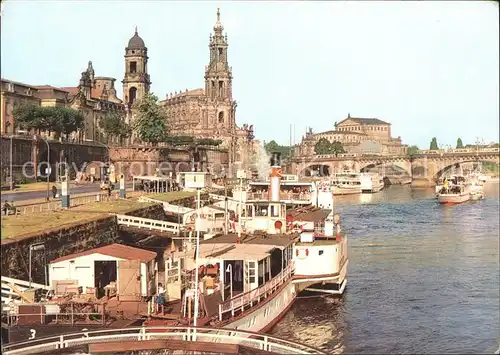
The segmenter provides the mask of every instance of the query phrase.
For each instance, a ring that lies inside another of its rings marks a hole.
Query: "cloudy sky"
[[[238,103],[237,124],[254,123],[257,139],[289,143],[289,124],[295,125],[295,140],[299,140],[309,125],[316,132],[332,129],[333,123],[348,116],[375,117],[392,123],[393,136],[402,136],[404,143],[428,147],[431,137],[436,136],[439,144],[454,144],[459,136],[465,143],[499,141],[499,20],[498,3],[493,1],[445,2],[374,2],[275,2],[99,1],[58,0],[52,2],[9,0],[2,1],[1,72],[3,78],[35,85],[75,86],[90,59],[98,76],[113,76],[121,82],[124,72],[124,48],[137,27],[148,48],[152,91],[162,99],[169,92],[203,87],[204,66],[209,62],[208,42],[216,17],[216,8],[220,7],[222,21],[229,39],[229,60],[234,74],[233,93]],[[117,88],[121,98],[121,83]]]

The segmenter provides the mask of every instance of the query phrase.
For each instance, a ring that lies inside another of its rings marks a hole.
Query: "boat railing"
[[[142,228],[152,230],[156,230],[162,232],[170,232],[177,233],[179,230],[179,224],[165,221],[151,219],[127,215],[117,214],[116,216],[118,225],[124,225],[128,227],[132,226],[133,227]]]
[[[265,334],[237,330],[233,329],[172,326],[156,327],[135,327],[116,329],[118,328],[92,331],[85,331],[73,333],[68,333],[56,336],[34,338],[27,341],[8,344],[2,346],[2,353],[6,355],[18,355],[38,353],[51,353],[88,344],[108,344],[109,352],[116,351],[117,342],[145,342],[141,348],[148,349],[147,342],[154,340],[173,340],[198,343],[201,351],[204,343],[236,344],[253,349],[255,353],[266,352],[285,354],[325,354],[325,352],[309,346]]]
[[[272,279],[256,289],[250,291],[236,296],[220,304],[219,305],[219,320],[222,320],[225,313],[231,312],[231,316],[234,316],[236,310],[244,311],[245,308],[250,307],[271,295],[277,288],[283,284],[286,280],[290,279],[294,271],[294,264],[292,260],[281,272]]]
[[[311,193],[307,192],[303,193],[299,193],[287,192],[282,191],[280,194],[280,199],[283,200],[306,201],[310,201],[311,199]],[[269,193],[266,191],[262,192],[252,192],[248,193],[247,198],[250,200],[268,200],[269,198]]]

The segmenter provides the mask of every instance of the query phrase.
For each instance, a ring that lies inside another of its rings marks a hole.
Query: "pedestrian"
[[[57,188],[54,184],[52,187],[52,193],[54,200],[57,196]]]
[[[162,283],[160,283],[158,284],[157,295],[155,299],[156,307],[156,313],[159,314],[161,309],[161,314],[164,314],[165,291],[165,290],[163,287]]]

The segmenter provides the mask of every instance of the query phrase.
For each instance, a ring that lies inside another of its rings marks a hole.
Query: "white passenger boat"
[[[383,189],[384,185],[383,178],[377,173],[359,173],[361,185],[360,185],[362,193],[374,193],[378,192]]]
[[[335,173],[331,178],[332,190],[333,194],[337,195],[358,194],[362,192],[361,189],[361,182],[359,173]]]
[[[464,181],[461,182],[456,179],[447,184],[445,183],[441,189],[437,194],[437,198],[440,204],[457,204],[469,201],[471,197],[470,190],[470,185]]]

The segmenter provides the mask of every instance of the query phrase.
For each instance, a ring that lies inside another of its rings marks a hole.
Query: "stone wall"
[[[15,239],[2,240],[1,250],[2,256],[2,275],[24,280],[29,280],[29,246],[36,243],[45,243],[45,253],[41,251],[32,252],[32,273],[33,281],[44,284],[44,276],[43,265],[45,264],[44,256],[48,264],[51,260],[62,256],[87,250],[114,243],[126,243],[127,241],[120,238],[115,216],[96,218],[82,222],[76,225],[48,230],[40,233],[35,233]],[[161,205],[155,205],[127,213],[134,216],[161,220],[165,220],[165,214]]]
[[[52,168],[51,179],[52,181],[57,178],[60,163],[67,162],[71,178],[76,177],[76,171],[93,161],[105,161],[107,152],[105,147],[97,145],[65,143],[57,141],[48,141],[50,149],[50,153],[48,154],[47,144],[41,139],[35,141],[30,137],[14,137],[12,140],[12,164],[14,180],[19,183],[35,181],[36,177],[41,177],[42,168],[39,164],[48,162],[49,160]],[[0,157],[1,165],[1,180],[2,184],[6,184],[6,179],[10,174],[10,168],[11,156],[10,152],[11,138],[6,136],[1,136],[1,143]]]

